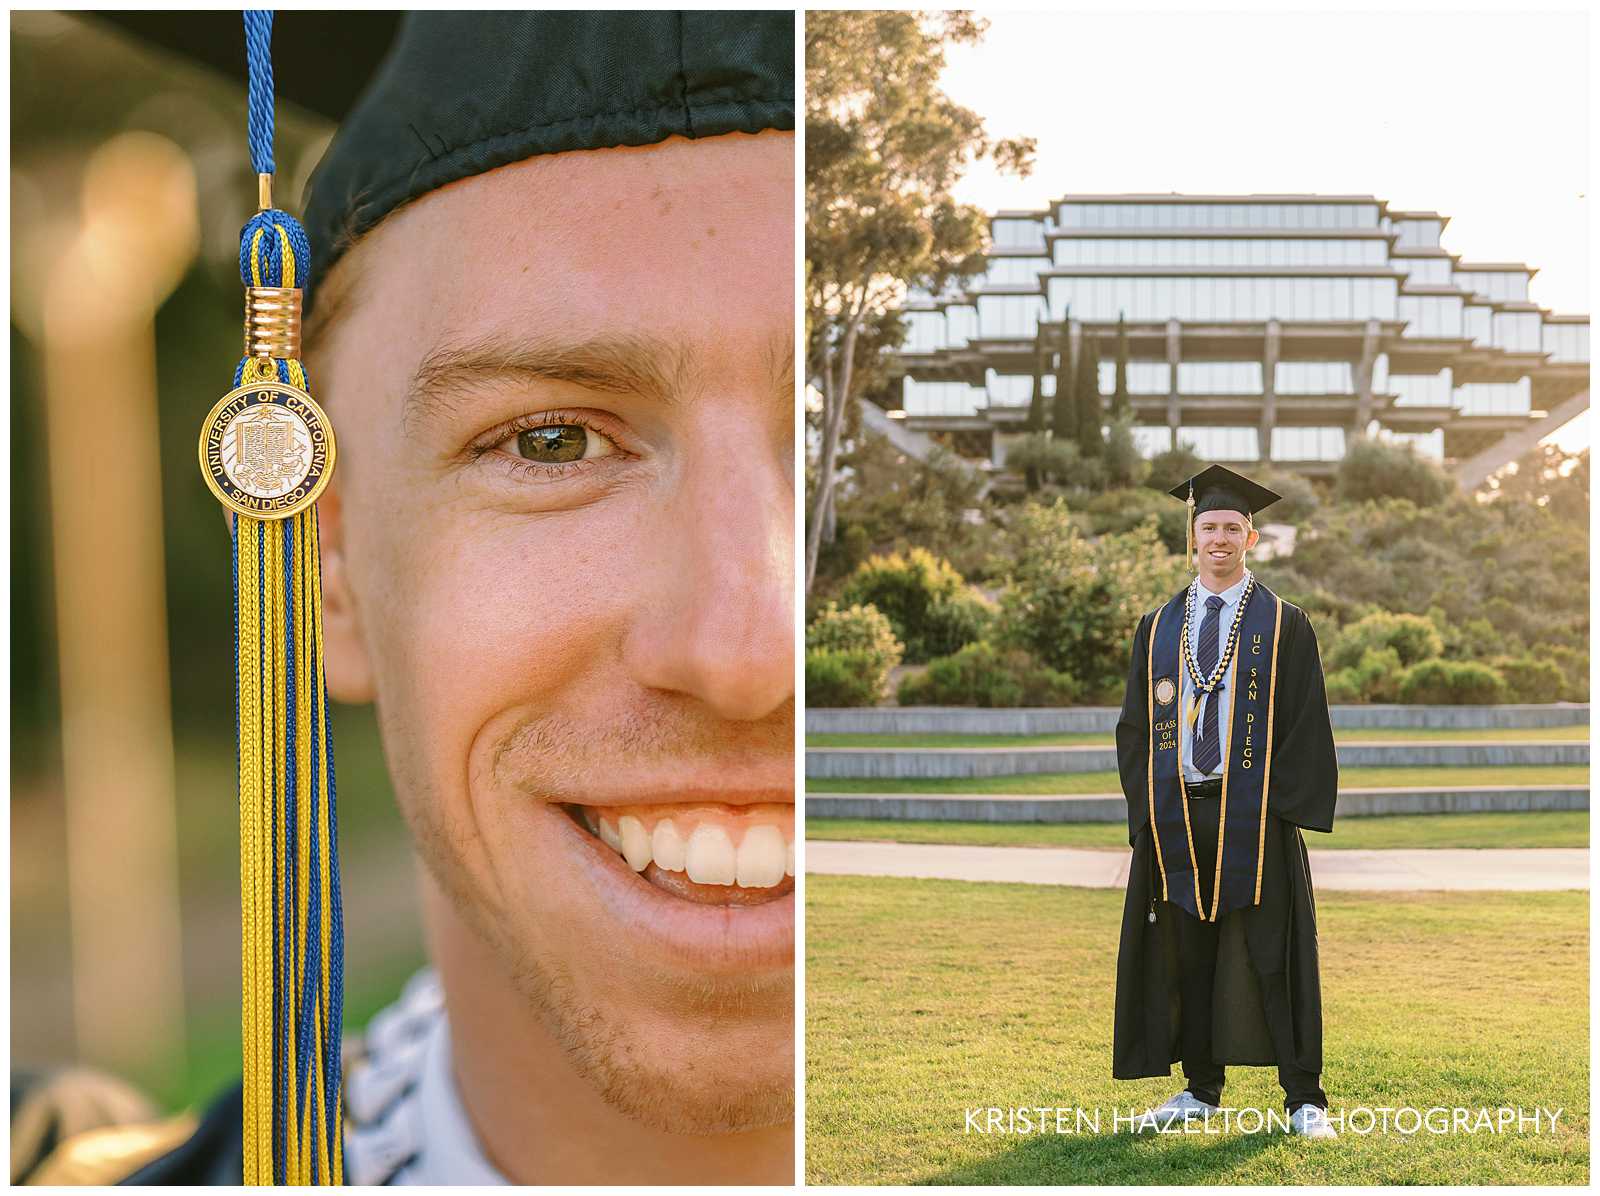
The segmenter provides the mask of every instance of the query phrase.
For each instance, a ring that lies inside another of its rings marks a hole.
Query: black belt
[[[1185,781],[1185,789],[1187,796],[1191,799],[1198,799],[1215,798],[1221,796],[1223,781],[1220,777],[1199,782]]]

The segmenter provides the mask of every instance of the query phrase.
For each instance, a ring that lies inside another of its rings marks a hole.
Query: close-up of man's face
[[[1199,574],[1208,580],[1232,578],[1242,570],[1246,552],[1256,544],[1259,534],[1251,525],[1247,516],[1238,511],[1214,510],[1201,513],[1194,520],[1194,538]]]
[[[786,1122],[793,1109],[794,634],[793,135],[771,132],[537,157],[443,186],[391,215],[340,262],[319,299],[325,327],[307,362],[340,432],[340,471],[323,505],[328,683],[335,698],[375,702],[397,798],[447,915],[430,912],[432,942],[469,935],[577,1069],[612,1105],[665,1130],[716,1133]]]

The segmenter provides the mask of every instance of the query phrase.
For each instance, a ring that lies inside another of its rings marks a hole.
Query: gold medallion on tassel
[[[262,520],[283,520],[309,508],[317,500],[331,476],[337,450],[331,424],[314,399],[304,390],[283,382],[271,379],[245,383],[219,400],[205,420],[199,443],[200,464],[207,484],[218,500],[234,513]]]

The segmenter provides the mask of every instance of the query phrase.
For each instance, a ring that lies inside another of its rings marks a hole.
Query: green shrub
[[[1020,437],[1006,448],[1004,466],[1008,470],[1018,473],[1034,472],[1037,481],[1049,481],[1064,484],[1072,480],[1080,462],[1080,453],[1077,445],[1070,439],[1056,437],[1044,432],[1033,432]]]
[[[875,706],[882,694],[884,675],[876,669],[877,656],[867,651],[840,651],[820,649],[807,651],[804,701],[810,708]]]
[[[1589,657],[1586,651],[1565,645],[1556,645],[1545,650],[1550,661],[1563,671],[1565,680],[1560,700],[1582,702],[1589,701]]]
[[[1568,687],[1567,679],[1561,668],[1551,661],[1524,657],[1503,656],[1492,659],[1489,663],[1503,678],[1506,685],[1506,701],[1520,703],[1547,703],[1561,700]]]
[[[1328,654],[1328,667],[1335,670],[1358,666],[1368,651],[1390,649],[1396,652],[1400,666],[1408,666],[1437,657],[1443,652],[1443,641],[1438,629],[1428,618],[1410,614],[1396,614],[1380,611],[1368,615],[1345,627],[1337,637]]]
[[[1079,532],[1065,503],[1059,500],[1051,504],[1027,503],[1014,515],[1008,538],[1014,564],[1001,600],[1001,610],[992,639],[998,646],[1023,648],[1041,663],[1075,678],[1083,687],[1086,701],[1120,700],[1125,685],[1129,643],[1141,615],[1159,605],[1184,585],[1188,576],[1181,559],[1165,552],[1150,521],[1127,533],[1104,535],[1092,541]]]
[[[887,618],[871,605],[857,605],[841,608],[831,600],[820,609],[807,629],[806,642],[807,652],[861,653],[875,681],[875,692],[881,692],[890,671],[900,663],[904,652]]]
[[[905,661],[917,664],[954,651],[982,636],[989,619],[989,607],[967,587],[959,573],[945,560],[918,546],[902,556],[898,553],[868,558],[848,579],[840,592],[843,602],[856,605],[870,605],[885,615],[904,647]]]
[[[1362,436],[1352,438],[1337,471],[1337,489],[1340,499],[1346,502],[1406,498],[1421,508],[1434,507],[1445,501],[1456,489],[1454,481],[1442,468],[1417,455],[1411,446],[1382,442]]]
[[[1315,485],[1310,479],[1288,470],[1270,467],[1253,471],[1251,476],[1257,483],[1277,493],[1281,497],[1255,522],[1260,523],[1283,523],[1299,525],[1313,524],[1323,501]]]
[[[1397,701],[1405,670],[1399,653],[1392,647],[1367,649],[1353,671],[1359,687],[1362,701],[1370,703],[1388,703]]]
[[[1400,701],[1409,704],[1494,704],[1505,700],[1506,686],[1500,674],[1495,669],[1477,662],[1433,659],[1421,662],[1408,670],[1400,686]]]
[[[1154,518],[1163,546],[1172,554],[1181,557],[1185,549],[1185,529],[1186,507],[1165,494],[1161,494],[1144,486],[1109,490],[1089,499],[1081,505],[1080,511],[1086,517],[1089,530],[1095,535],[1127,532]]]
[[[1356,678],[1353,670],[1345,670],[1328,674],[1325,679],[1327,700],[1331,704],[1345,705],[1356,704],[1362,701],[1359,682]]]
[[[1166,492],[1198,473],[1207,463],[1185,442],[1180,440],[1177,448],[1158,453],[1151,457],[1145,480],[1146,486],[1160,492]]]
[[[986,642],[970,643],[954,654],[933,661],[922,674],[903,677],[896,697],[900,705],[958,705],[982,707],[1052,706],[1073,704],[1081,697],[1081,688],[1067,675],[1040,664],[1024,651],[999,649]]]

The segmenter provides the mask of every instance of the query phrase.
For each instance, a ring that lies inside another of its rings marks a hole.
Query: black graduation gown
[[[1276,1065],[1284,1055],[1312,1074],[1322,1071],[1322,1023],[1314,895],[1301,828],[1331,832],[1337,789],[1337,761],[1317,643],[1311,624],[1302,609],[1284,602],[1278,670],[1274,696],[1274,731],[1261,902],[1225,915],[1220,920],[1211,1054],[1216,1064]],[[1158,884],[1148,814],[1147,769],[1150,731],[1146,695],[1151,612],[1142,618],[1134,639],[1126,695],[1116,730],[1120,778],[1128,806],[1131,861],[1118,957],[1114,1023],[1113,1078],[1166,1077],[1180,1057],[1180,1002],[1175,918],[1191,916],[1156,898],[1156,922],[1148,921]]]

